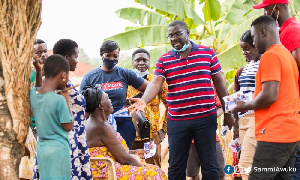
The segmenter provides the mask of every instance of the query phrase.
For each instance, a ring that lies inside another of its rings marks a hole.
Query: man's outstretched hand
[[[144,110],[146,107],[146,103],[140,98],[130,98],[129,100],[134,102],[135,103],[128,108],[133,110],[130,112],[133,113],[135,112],[138,113],[140,111],[144,112]]]

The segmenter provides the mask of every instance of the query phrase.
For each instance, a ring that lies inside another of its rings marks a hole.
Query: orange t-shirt
[[[262,83],[268,81],[279,81],[279,91],[277,100],[269,107],[263,109],[255,110],[255,134],[258,141],[285,143],[292,143],[300,140],[300,115],[298,114],[299,108],[299,92],[298,80],[299,74],[296,62],[291,53],[282,45],[277,44],[273,45],[262,55],[260,63],[256,76],[256,86],[254,96],[255,98],[262,90]]]

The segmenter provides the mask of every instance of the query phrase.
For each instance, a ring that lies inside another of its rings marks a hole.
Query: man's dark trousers
[[[300,146],[299,146],[300,144],[300,143],[299,143],[296,155],[296,158],[294,166],[296,168],[296,172],[293,173],[293,177],[292,180],[299,180],[300,178]]]
[[[213,114],[202,118],[190,120],[174,121],[168,119],[167,126],[168,131],[169,153],[169,163],[168,176],[169,180],[186,180],[186,171],[187,161],[192,140],[193,138],[195,143],[201,165],[202,179],[205,180],[218,180],[219,178],[217,161],[216,148],[216,140],[217,118],[216,114]]]
[[[294,168],[294,164],[296,157],[296,153],[298,145],[298,142],[290,143],[278,143],[258,141],[257,144],[253,160],[252,168],[249,176],[249,180],[292,180],[292,175]]]

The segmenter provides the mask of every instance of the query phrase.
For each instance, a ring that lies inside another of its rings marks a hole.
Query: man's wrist
[[[251,102],[246,102],[243,106],[243,111],[247,111],[251,109],[253,109],[252,106]]]
[[[147,104],[145,100],[145,98],[143,93],[143,96],[139,98],[144,102]],[[144,92],[143,92],[144,93]]]

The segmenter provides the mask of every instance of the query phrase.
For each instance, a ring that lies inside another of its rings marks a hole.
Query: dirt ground
[[[169,159],[168,150],[168,138],[166,135],[166,137],[162,143],[161,146],[162,150],[161,148],[162,162],[162,169],[167,175],[168,171],[168,157]],[[164,157],[165,155],[165,159]]]

